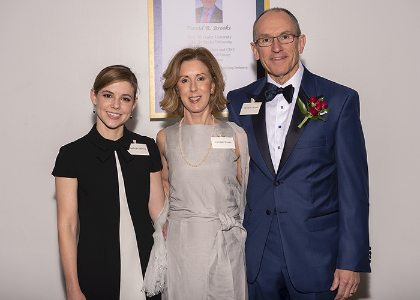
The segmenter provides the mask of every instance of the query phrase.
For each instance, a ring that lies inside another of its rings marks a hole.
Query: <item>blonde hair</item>
[[[186,48],[181,50],[173,57],[163,75],[164,82],[163,84],[164,96],[163,100],[159,103],[162,109],[173,115],[180,117],[183,117],[184,113],[184,107],[177,93],[177,86],[181,64],[186,61],[198,60],[205,64],[211,75],[212,81],[215,85],[214,93],[210,95],[209,105],[211,114],[215,114],[219,113],[226,108],[226,104],[230,102],[224,97],[223,93],[225,85],[221,69],[216,59],[209,50],[203,47],[199,47],[197,48]]]

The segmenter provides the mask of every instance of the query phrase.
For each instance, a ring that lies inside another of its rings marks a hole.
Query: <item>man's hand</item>
[[[334,276],[334,280],[330,289],[332,292],[338,288],[337,294],[334,300],[339,300],[346,299],[350,297],[357,291],[360,280],[360,274],[357,272],[346,270],[336,269]]]

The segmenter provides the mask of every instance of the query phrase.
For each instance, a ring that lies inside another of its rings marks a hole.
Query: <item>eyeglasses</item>
[[[295,37],[299,37],[299,35],[289,34],[285,34],[275,37],[266,37],[260,38],[253,42],[256,44],[260,47],[267,47],[272,45],[275,38],[277,38],[278,42],[281,44],[288,44],[293,42]]]

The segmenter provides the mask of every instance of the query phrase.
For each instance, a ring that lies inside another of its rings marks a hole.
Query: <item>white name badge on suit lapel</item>
[[[135,142],[137,141],[133,140],[133,143],[130,144],[130,147],[128,151],[131,155],[144,155],[149,156],[149,154],[148,149],[146,144],[140,144]]]
[[[255,101],[252,97],[250,103],[244,103],[241,109],[240,114],[241,115],[253,115],[258,114],[261,106],[262,102],[255,102]]]
[[[235,145],[233,137],[211,137],[212,148],[217,149],[235,149]]]

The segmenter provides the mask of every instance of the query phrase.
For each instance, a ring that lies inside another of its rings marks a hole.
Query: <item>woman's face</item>
[[[98,91],[96,94],[92,88],[91,93],[91,101],[96,106],[97,118],[97,128],[100,133],[116,129],[123,130],[123,125],[129,118],[137,103],[137,98],[134,97],[134,88],[128,81],[119,81],[111,84]]]
[[[179,95],[184,106],[184,113],[201,113],[209,109],[209,102],[211,93],[214,92],[215,84],[212,80],[211,74],[205,64],[199,60],[192,60],[188,61],[184,61],[180,67],[178,83],[176,87]]]

